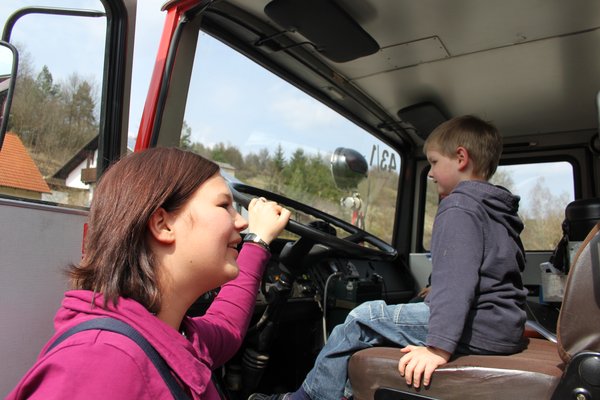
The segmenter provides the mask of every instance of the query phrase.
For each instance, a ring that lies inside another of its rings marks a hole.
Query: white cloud
[[[192,142],[197,142],[207,147],[212,147],[218,143],[212,139],[219,136],[217,134],[217,129],[211,125],[203,124],[192,130]]]
[[[339,116],[333,111],[325,107],[312,98],[306,97],[300,97],[289,92],[287,93],[282,93],[275,103],[274,101],[270,106],[273,111],[283,116],[286,123],[293,129],[298,130],[302,130],[330,125],[339,120]]]
[[[262,149],[267,148],[273,153],[279,144],[280,144],[285,155],[288,158],[299,148],[303,149],[306,154],[312,155],[323,154],[324,151],[315,147],[309,146],[302,142],[296,142],[288,140],[285,140],[275,134],[271,134],[263,131],[252,131],[240,150],[247,152],[253,152],[255,153]]]

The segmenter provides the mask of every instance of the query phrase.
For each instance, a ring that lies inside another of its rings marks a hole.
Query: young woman
[[[111,317],[127,324],[141,334],[164,360],[176,382],[190,399],[219,399],[218,393],[211,380],[211,372],[233,356],[241,344],[252,314],[259,283],[269,255],[268,245],[284,228],[289,218],[289,211],[264,199],[253,199],[249,204],[249,223],[233,207],[231,194],[216,164],[193,153],[173,148],[155,148],[127,156],[113,165],[100,179],[91,208],[84,256],[80,263],[70,267],[71,285],[55,318],[55,335],[44,348],[35,364],[7,399],[173,399],[173,394],[144,350],[127,336],[110,331],[94,329],[73,334],[53,348],[55,340],[71,328],[91,319]],[[205,293],[221,286],[219,293],[204,316],[191,318],[184,315],[192,303]],[[245,243],[238,254],[242,231],[247,228],[263,241]]]

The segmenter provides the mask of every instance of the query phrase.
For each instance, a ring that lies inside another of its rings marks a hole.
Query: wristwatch
[[[254,243],[262,247],[269,252],[270,252],[270,248],[268,244],[258,235],[254,233],[249,233],[244,236],[243,241],[245,243],[247,242]]]

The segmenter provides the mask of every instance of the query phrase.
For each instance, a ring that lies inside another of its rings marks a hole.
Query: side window
[[[200,32],[184,119],[181,146],[220,163],[223,171],[231,177],[247,184],[278,193],[357,225],[391,243],[394,223],[395,208],[401,162],[399,154],[384,143],[298,89],[206,34]],[[332,173],[332,155],[346,157],[355,157],[365,170],[348,180],[343,170],[336,177]],[[302,220],[303,216],[296,214],[294,218]]]
[[[492,183],[506,187],[513,193],[521,197],[519,214],[525,225],[521,237],[526,251],[548,251],[554,248],[562,236],[562,230],[561,225],[564,218],[564,211],[568,203],[574,200],[574,190],[573,167],[568,161],[506,165],[498,167],[496,174],[491,179]],[[428,180],[423,235],[423,247],[429,250],[431,241],[431,232],[438,202],[436,189],[434,182]]]
[[[96,164],[98,145],[100,104],[106,36],[106,18],[102,16],[88,17],[32,13],[21,16],[15,23],[10,39],[19,52],[19,64],[14,96],[7,133],[0,156],[4,166],[0,178],[0,195],[73,206],[88,207],[96,177]],[[0,17],[2,21],[23,5],[14,3],[0,6]],[[89,9],[104,11],[101,0],[89,1]],[[53,2],[52,7],[70,7],[67,3],[61,5]]]

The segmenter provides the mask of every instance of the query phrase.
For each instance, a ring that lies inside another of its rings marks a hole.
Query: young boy
[[[452,119],[442,124],[433,131],[424,144],[424,151],[431,166],[428,176],[436,183],[441,200],[434,223],[431,248],[432,260],[431,290],[423,303],[388,305],[381,301],[366,302],[352,310],[344,323],[335,328],[300,389],[293,393],[269,396],[260,394],[251,395],[249,400],[271,399],[339,400],[344,394],[348,360],[354,352],[364,348],[393,343],[402,347],[403,356],[399,362],[399,371],[408,384],[416,388],[429,385],[433,371],[447,362],[453,354],[508,354],[521,351],[525,346],[522,338],[526,316],[524,309],[526,294],[520,274],[525,264],[524,250],[519,236],[524,226],[517,215],[519,199],[504,188],[492,185],[488,181],[496,171],[502,149],[501,137],[494,126],[472,115]]]

